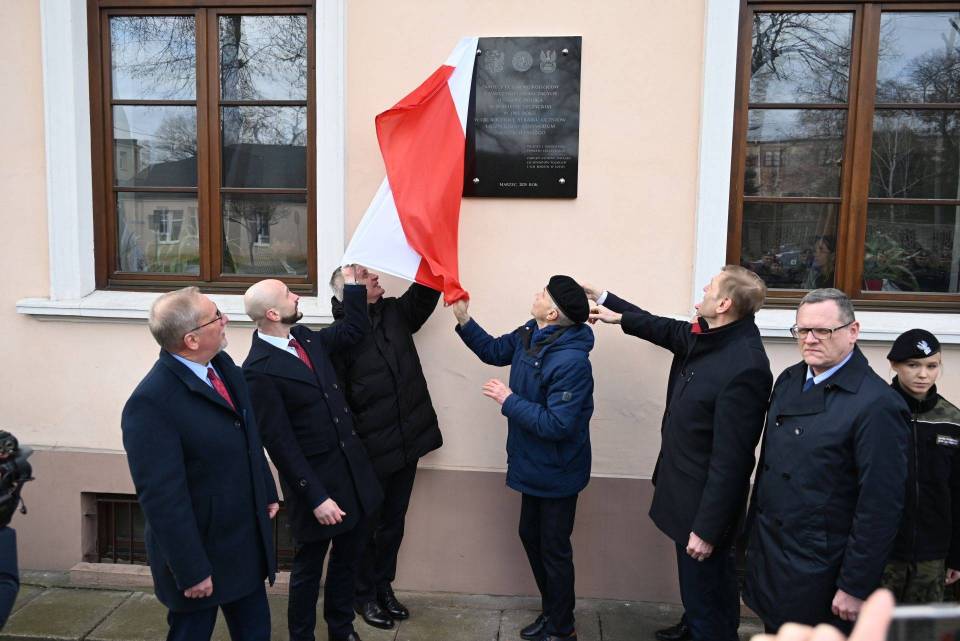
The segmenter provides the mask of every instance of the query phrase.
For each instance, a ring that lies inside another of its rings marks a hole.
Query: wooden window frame
[[[960,310],[960,293],[880,292],[861,290],[867,222],[867,205],[875,203],[937,205],[947,206],[960,205],[960,200],[903,198],[869,198],[872,140],[878,59],[876,55],[865,57],[864,53],[878,51],[881,13],[885,11],[931,11],[960,10],[958,0],[899,0],[895,2],[873,2],[869,0],[741,0],[737,52],[734,117],[726,257],[728,263],[740,264],[744,204],[755,201],[773,203],[828,203],[837,205],[837,255],[835,287],[845,291],[856,303],[859,310],[895,311],[954,312]],[[838,197],[794,197],[744,196],[744,184],[746,161],[748,116],[751,108],[790,108],[797,109],[838,108],[833,104],[783,103],[749,103],[752,17],[755,12],[832,12],[853,13],[853,32],[851,44],[850,77],[846,107],[847,114],[840,188]],[[768,292],[767,306],[773,308],[794,307],[807,290],[775,289]],[[955,104],[911,103],[907,105],[882,104],[884,109],[908,108],[913,109],[960,108]]]
[[[88,51],[90,63],[91,148],[93,188],[95,279],[97,290],[160,291],[192,285],[203,287],[205,291],[240,294],[252,283],[265,277],[275,277],[287,283],[292,290],[302,295],[316,295],[318,286],[317,265],[316,169],[317,165],[316,35],[315,0],[87,0]],[[220,96],[218,37],[219,15],[238,15],[279,15],[304,14],[307,20],[307,100],[225,101]],[[112,99],[109,18],[120,15],[193,16],[196,22],[196,97],[192,100],[116,100]],[[307,109],[306,188],[235,188],[221,186],[220,108],[233,105],[256,106],[299,106]],[[197,114],[197,187],[189,189],[178,187],[120,187],[113,184],[113,138],[112,107],[116,105],[195,105]],[[307,272],[306,276],[222,274],[222,235],[221,196],[229,194],[250,195],[279,193],[303,194],[306,198],[307,234]],[[200,242],[200,271],[199,275],[122,272],[117,271],[117,218],[115,192],[196,193]]]

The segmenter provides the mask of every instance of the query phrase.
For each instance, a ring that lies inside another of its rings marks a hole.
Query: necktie
[[[312,371],[314,370],[313,366],[305,350],[304,349],[295,338],[291,338],[288,344],[291,347],[296,351],[298,356],[303,363]]]
[[[806,379],[802,391],[805,392],[812,388],[815,384],[814,382],[814,378],[810,378]]]
[[[236,411],[236,408],[223,381],[221,380],[212,367],[207,367],[207,376],[213,387],[219,394],[230,406],[230,407]]]

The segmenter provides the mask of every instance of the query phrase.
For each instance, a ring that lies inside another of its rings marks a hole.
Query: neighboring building
[[[30,514],[16,516],[22,568],[64,570],[81,561],[143,562],[139,528],[119,430],[121,406],[157,355],[143,319],[157,291],[198,282],[232,318],[229,352],[241,362],[251,342],[239,295],[251,280],[277,274],[306,296],[302,305],[310,324],[331,322],[327,279],[384,175],[372,120],[431,74],[464,35],[582,35],[578,199],[464,199],[461,214],[461,280],[472,296],[472,312],[490,332],[509,332],[526,318],[532,296],[554,272],[605,286],[658,313],[688,317],[708,277],[729,261],[760,269],[764,258],[807,270],[816,236],[833,236],[832,279],[858,301],[866,355],[882,375],[889,341],[908,327],[928,327],[945,345],[944,395],[960,399],[960,155],[960,2],[836,3],[821,11],[816,3],[722,0],[505,2],[346,0],[175,1],[162,0],[25,0],[0,4],[0,119],[5,153],[0,161],[0,201],[7,220],[0,289],[5,367],[0,375],[1,426],[35,448],[35,481],[25,491]],[[398,588],[503,594],[536,593],[513,528],[520,497],[504,487],[506,420],[478,391],[484,379],[507,374],[477,362],[454,335],[452,315],[440,307],[416,338],[446,443],[422,461],[401,559]],[[647,519],[670,355],[601,326],[592,360],[596,376],[593,481],[580,499],[575,537],[579,595],[656,601],[677,599],[673,546]],[[800,291],[776,289],[758,318],[776,374],[798,358],[787,332]],[[399,293],[406,283],[390,279],[387,292]]]

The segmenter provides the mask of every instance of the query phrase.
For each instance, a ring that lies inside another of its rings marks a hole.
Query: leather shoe
[[[521,638],[528,641],[537,641],[544,633],[548,617],[542,613],[533,622],[521,629],[520,634]]]
[[[402,603],[398,601],[392,589],[390,589],[378,595],[379,605],[395,620],[403,620],[408,619],[410,615],[409,611]]]
[[[345,637],[332,635],[327,636],[329,641],[361,641],[360,637],[359,637],[355,631]]]
[[[394,619],[375,601],[369,601],[356,609],[356,611],[368,625],[382,629],[392,629],[394,626]]]
[[[667,628],[662,629],[655,632],[655,638],[659,641],[689,641],[692,637],[691,632],[689,627],[686,623],[685,619],[681,619],[681,621],[674,625]]]

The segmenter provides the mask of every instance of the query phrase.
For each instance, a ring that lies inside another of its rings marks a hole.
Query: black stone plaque
[[[577,192],[581,36],[561,37],[495,37],[479,39],[467,125],[463,196],[487,197],[576,198]]]

